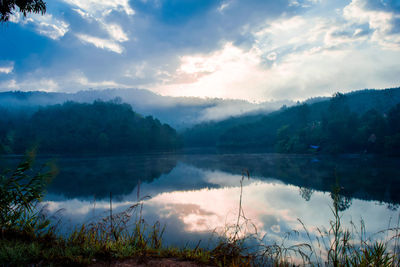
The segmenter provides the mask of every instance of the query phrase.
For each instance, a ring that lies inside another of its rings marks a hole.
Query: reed
[[[333,188],[332,195],[333,203],[331,209],[332,215],[328,229],[322,226],[316,228],[318,234],[313,236],[310,231],[300,219],[297,219],[301,224],[310,244],[310,252],[309,256],[310,260],[309,264],[313,266],[332,266],[336,267],[341,266],[400,266],[399,249],[399,219],[396,227],[390,227],[368,237],[364,221],[361,219],[358,227],[354,222],[350,221],[350,227],[345,227],[342,222],[342,214],[340,206],[341,200],[341,189],[338,185]],[[386,232],[386,238],[378,240],[376,236]]]

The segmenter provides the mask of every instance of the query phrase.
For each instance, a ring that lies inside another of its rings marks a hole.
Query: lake
[[[89,223],[109,215],[110,191],[114,214],[124,210],[144,197],[142,215],[149,224],[159,221],[165,227],[164,244],[182,246],[194,246],[202,239],[202,247],[207,245],[213,233],[223,233],[237,222],[241,192],[242,190],[242,210],[246,220],[242,217],[240,221],[244,226],[243,232],[256,230],[259,236],[265,236],[263,242],[279,242],[287,233],[304,230],[300,220],[311,234],[317,235],[317,228],[328,227],[332,216],[332,197],[330,193],[335,186],[340,186],[342,219],[346,226],[365,224],[367,235],[373,235],[379,231],[398,224],[400,197],[400,159],[358,155],[331,156],[315,155],[243,154],[189,153],[185,154],[160,153],[156,154],[128,155],[120,156],[66,157],[37,157],[37,166],[48,161],[57,166],[59,174],[50,184],[44,201],[48,214],[61,219],[61,232],[67,231],[84,223]],[[1,167],[14,165],[21,159],[18,157],[1,157]],[[300,242],[306,238],[300,233],[298,237],[288,242]]]

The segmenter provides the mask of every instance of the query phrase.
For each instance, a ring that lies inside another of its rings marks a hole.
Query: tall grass
[[[34,151],[27,153],[25,160],[20,163],[14,171],[8,170],[0,175],[0,228],[2,232],[6,230],[17,230],[29,232],[37,232],[46,229],[49,225],[49,220],[46,219],[41,210],[37,209],[37,205],[41,200],[44,195],[45,189],[48,183],[55,174],[56,170],[53,166],[45,165],[37,172],[33,172],[32,168],[35,156]]]
[[[315,266],[332,266],[336,267],[341,266],[400,266],[399,247],[399,223],[394,227],[389,227],[368,237],[364,221],[361,219],[359,225],[351,221],[348,227],[344,226],[342,220],[342,202],[341,189],[338,185],[333,188],[331,195],[333,200],[331,209],[332,217],[330,220],[328,229],[322,226],[315,229],[318,234],[312,235],[312,229],[307,228],[305,224],[299,219],[298,220],[307,236],[310,245],[309,264]],[[386,233],[386,237],[379,239],[378,236]]]
[[[216,248],[221,250],[221,254],[234,255],[241,260],[241,264],[256,266],[331,266],[335,267],[344,266],[400,266],[400,214],[396,226],[390,226],[368,237],[365,224],[362,218],[358,225],[351,221],[349,226],[345,226],[342,219],[343,213],[348,204],[348,200],[342,194],[342,188],[337,184],[333,188],[331,193],[332,203],[330,208],[332,216],[329,221],[328,227],[321,226],[314,229],[307,227],[299,218],[298,221],[302,227],[303,231],[293,230],[287,233],[276,243],[266,242],[266,236],[260,236],[251,220],[245,217],[242,205],[243,183],[245,178],[250,179],[248,172],[244,170],[240,183],[239,209],[236,224],[230,227],[232,231],[226,230],[220,243]],[[297,242],[299,236],[307,237],[305,241]]]

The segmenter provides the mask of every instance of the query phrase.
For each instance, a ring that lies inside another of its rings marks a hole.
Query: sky
[[[80,90],[114,88],[140,88],[147,89],[162,95],[210,97],[244,99],[257,102],[282,99],[302,100],[317,96],[329,96],[338,91],[345,92],[367,88],[386,88],[400,86],[400,0],[203,0],[48,0],[46,15],[31,14],[24,18],[18,14],[13,15],[8,23],[0,25],[0,91],[19,90],[23,91],[38,90],[53,92],[76,92]]]

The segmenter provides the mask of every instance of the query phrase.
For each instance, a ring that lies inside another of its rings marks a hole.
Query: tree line
[[[336,93],[333,97],[328,100],[309,104],[305,102],[289,108],[285,107],[271,114],[257,117],[251,116],[217,122],[204,123],[187,130],[183,135],[186,146],[213,146],[221,149],[238,150],[256,150],[266,152],[291,153],[372,153],[377,154],[400,155],[400,111],[399,88],[383,90],[368,90],[347,94]]]
[[[371,109],[362,114],[351,111],[346,101],[346,96],[342,94],[337,94],[330,100],[326,111],[320,114],[312,114],[308,104],[300,105],[283,111],[272,116],[268,116],[258,122],[253,124],[237,126],[225,132],[219,139],[218,146],[225,147],[262,147],[280,153],[311,153],[315,152],[332,153],[366,153],[400,155],[400,103],[393,107],[386,113],[381,113],[375,109]]]
[[[31,115],[24,115],[24,113],[9,112],[5,109],[1,111],[3,115],[0,120],[0,153],[14,153],[19,154],[34,146],[38,147],[39,152],[48,153],[105,153],[128,152],[166,151],[175,150],[181,146],[180,138],[173,128],[150,116],[144,117],[133,111],[130,105],[113,102],[94,101],[92,104],[71,102],[67,102],[61,105],[55,105],[42,107]]]

